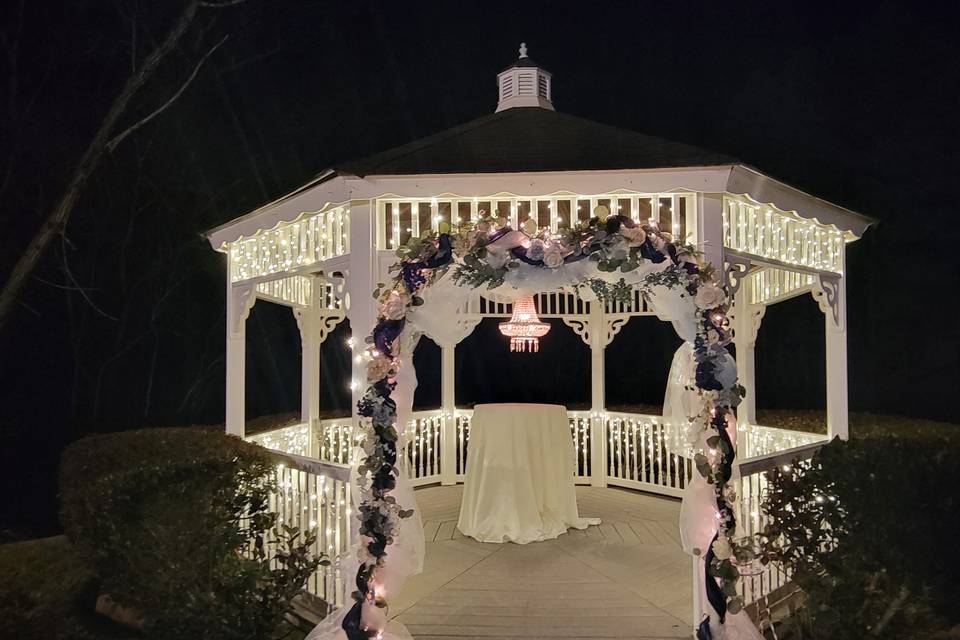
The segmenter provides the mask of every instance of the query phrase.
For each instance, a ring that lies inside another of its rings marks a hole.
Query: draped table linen
[[[543,404],[484,404],[475,406],[470,428],[469,450],[464,493],[459,516],[458,528],[465,535],[483,542],[523,544],[556,538],[571,527],[581,529],[601,523],[599,519],[579,517],[574,486],[574,450],[565,406]]]

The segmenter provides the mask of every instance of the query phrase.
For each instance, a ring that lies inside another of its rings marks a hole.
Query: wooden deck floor
[[[679,547],[677,524],[680,502],[619,489],[577,487],[580,516],[602,518],[602,524],[583,531],[573,530],[555,540],[524,545],[479,543],[462,535],[456,528],[463,486],[431,487],[416,490],[427,541],[424,573],[410,579],[405,588],[391,603],[390,616],[405,624],[415,638],[437,640],[452,638],[525,638],[635,638],[640,639],[685,638],[691,637],[691,560]]]

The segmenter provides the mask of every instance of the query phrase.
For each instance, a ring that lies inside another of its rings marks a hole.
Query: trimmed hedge
[[[773,520],[761,537],[765,558],[789,568],[806,597],[806,606],[793,618],[793,637],[839,640],[850,638],[925,638],[960,622],[960,585],[956,578],[956,536],[960,528],[960,448],[944,440],[909,440],[886,437],[846,442],[836,440],[823,447],[811,461],[796,462],[787,470],[778,468],[768,473],[769,482],[762,509]]]
[[[322,560],[309,555],[308,547],[316,538],[288,527],[276,528],[276,515],[267,509],[274,482],[275,458],[264,449],[209,428],[163,428],[91,436],[72,444],[63,455],[60,473],[63,524],[67,535],[101,581],[101,591],[142,616],[146,636],[156,638],[267,638],[279,626],[294,597]],[[267,559],[267,548],[276,546],[274,568]]]

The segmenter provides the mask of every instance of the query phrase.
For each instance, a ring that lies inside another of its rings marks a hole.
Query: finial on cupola
[[[522,42],[519,49],[519,58],[510,66],[498,74],[499,101],[495,112],[515,107],[537,107],[554,110],[552,99],[552,74],[535,63],[528,56],[528,49],[526,43]]]

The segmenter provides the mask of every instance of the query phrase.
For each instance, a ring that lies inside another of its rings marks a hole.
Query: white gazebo
[[[376,302],[370,293],[389,280],[388,270],[397,260],[394,248],[445,223],[477,219],[483,211],[507,220],[515,230],[529,218],[554,230],[587,219],[599,205],[639,222],[651,222],[698,247],[712,264],[721,266],[734,297],[733,324],[740,382],[748,393],[737,414],[745,523],[762,524],[750,497],[758,496],[762,470],[797,455],[807,454],[830,437],[848,437],[845,248],[864,234],[872,219],[793,188],[725,155],[556,112],[552,98],[553,78],[521,49],[520,58],[497,76],[498,100],[493,113],[409,144],[328,169],[290,194],[208,232],[210,245],[227,256],[226,430],[245,438],[245,321],[257,299],[291,307],[303,338],[301,423],[250,437],[265,446],[291,454],[298,465],[283,469],[286,517],[305,526],[321,527],[320,548],[336,555],[346,549],[351,535],[349,453],[366,378],[363,339],[376,324]],[[535,296],[540,317],[562,319],[591,349],[591,411],[569,411],[578,483],[600,488],[612,485],[678,497],[691,475],[693,462],[671,449],[668,418],[607,412],[604,395],[604,352],[631,317],[656,314],[636,291],[629,302],[589,302],[568,291],[542,291]],[[827,435],[802,433],[756,425],[754,345],[767,306],[809,292],[823,311],[826,343]],[[413,414],[404,453],[413,486],[462,483],[467,465],[471,411],[455,407],[455,340],[442,343],[442,408]],[[343,319],[351,321],[353,356],[353,419],[320,420],[320,344]],[[457,311],[458,339],[464,339],[483,318],[509,318],[512,305],[486,298],[479,289]],[[341,604],[343,578],[333,568],[311,582],[311,590],[333,606]],[[748,604],[770,597],[786,580],[771,574],[743,581]],[[699,606],[694,596],[694,623]]]

